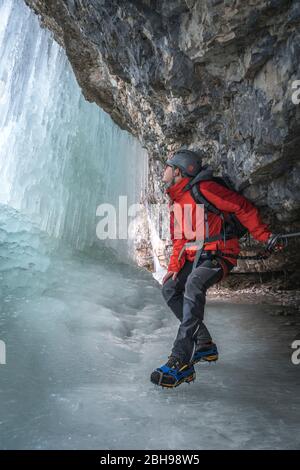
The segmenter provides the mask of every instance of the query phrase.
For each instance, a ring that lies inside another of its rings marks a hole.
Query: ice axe
[[[283,244],[282,248],[285,248],[288,244],[288,239],[294,237],[300,237],[300,232],[294,232],[296,233],[282,234],[275,234],[271,236],[268,242],[267,248],[262,252],[261,252],[256,255],[249,255],[247,256],[230,254],[230,258],[245,260],[263,260],[269,258],[274,248],[279,241],[279,239],[281,243],[283,241],[282,246]],[[222,256],[229,256],[228,254],[222,252],[217,250],[216,253]]]
[[[293,232],[295,233],[283,234],[279,234],[271,236],[268,243],[267,248],[266,250],[270,252],[272,252],[272,251],[278,242],[283,242],[283,248],[285,248],[288,244],[288,238],[296,237],[300,237],[300,232]]]

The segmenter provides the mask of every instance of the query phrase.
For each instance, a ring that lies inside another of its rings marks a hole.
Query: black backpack
[[[235,189],[230,179],[226,174],[221,177],[213,176],[212,171],[209,167],[204,167],[203,170],[186,185],[185,190],[189,190],[196,203],[203,204],[206,210],[214,213],[222,218],[223,224],[222,230],[224,239],[236,238],[240,239],[249,233],[247,228],[241,223],[234,213],[229,213],[227,219],[225,219],[223,211],[217,208],[204,197],[199,188],[199,182],[201,181],[208,180],[213,181],[225,187],[238,193]],[[217,237],[210,237],[212,242]]]

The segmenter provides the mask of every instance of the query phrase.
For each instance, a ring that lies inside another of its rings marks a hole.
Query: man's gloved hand
[[[267,242],[266,249],[269,253],[276,253],[280,251],[282,251],[285,246],[285,245],[282,240],[282,238],[280,234],[271,234]]]

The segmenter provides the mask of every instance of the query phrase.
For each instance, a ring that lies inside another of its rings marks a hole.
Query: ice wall
[[[48,31],[41,29],[38,19],[21,0],[0,0],[0,202],[25,214],[36,224],[52,236],[65,239],[75,247],[81,249],[92,245],[96,239],[96,207],[103,202],[118,203],[118,195],[127,195],[129,204],[138,202],[146,184],[146,171],[147,163],[146,152],[134,138],[114,124],[108,115],[96,106],[85,101],[63,50],[52,38]],[[132,249],[131,241],[114,242],[114,247],[123,255]]]

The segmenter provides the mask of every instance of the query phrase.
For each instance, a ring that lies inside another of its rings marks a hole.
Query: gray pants
[[[197,346],[211,341],[211,336],[203,321],[206,298],[206,290],[214,284],[221,280],[223,275],[223,268],[217,260],[212,260],[208,259],[204,260],[200,258],[198,266],[192,271],[193,263],[187,260],[174,282],[171,277],[165,282],[162,288],[162,294],[168,305],[181,323],[178,330],[177,336],[173,344],[172,355],[178,357],[185,363],[190,362],[194,354],[197,341]],[[230,262],[226,263],[230,272],[234,267]]]

